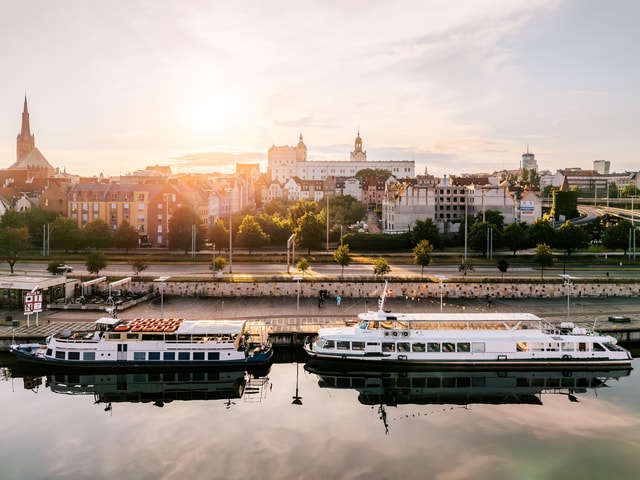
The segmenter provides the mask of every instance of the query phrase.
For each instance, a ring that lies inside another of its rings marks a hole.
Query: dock
[[[226,319],[247,320],[250,331],[267,331],[275,347],[296,347],[302,345],[306,337],[317,333],[319,328],[344,326],[355,323],[358,313],[377,308],[377,300],[369,298],[344,298],[339,306],[329,298],[323,307],[319,307],[315,299],[300,299],[284,297],[217,298],[165,297],[162,307],[155,299],[121,313],[120,318],[129,319],[140,317],[164,318],[177,317],[192,319]],[[554,298],[494,299],[490,307],[484,299],[459,299],[443,302],[442,311],[450,313],[499,312],[526,312],[535,314],[553,323],[571,321],[577,326],[592,328],[616,338],[623,345],[640,346],[640,298],[616,297],[583,298],[570,303],[568,313],[566,300]],[[10,343],[44,343],[46,337],[65,330],[78,329],[93,329],[95,321],[105,313],[81,311],[47,311],[40,314],[37,327],[33,314],[28,320],[21,312],[5,311],[0,313],[0,351],[8,351]],[[385,309],[397,312],[439,312],[441,307],[439,299],[418,299],[392,298],[386,304]]]

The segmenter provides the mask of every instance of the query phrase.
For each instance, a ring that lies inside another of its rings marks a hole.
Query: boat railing
[[[407,320],[403,319],[383,320],[364,319],[359,322],[358,327],[363,330],[397,330],[401,331],[408,330],[514,330],[531,329],[546,330],[555,328],[554,326],[539,319],[523,320],[524,319],[510,320],[480,319],[461,319],[431,320],[425,319]]]

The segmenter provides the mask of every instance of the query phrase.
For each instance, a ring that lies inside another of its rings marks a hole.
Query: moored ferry
[[[489,368],[546,368],[567,367],[594,368],[619,366],[628,368],[633,360],[630,352],[618,345],[616,339],[568,322],[555,326],[530,313],[422,313],[414,314],[392,313],[383,310],[384,296],[379,311],[358,314],[358,323],[352,327],[319,329],[317,336],[306,341],[303,349],[313,358],[346,362],[367,362],[375,365],[462,368],[476,367]]]
[[[186,320],[182,318],[161,319],[141,318],[128,320],[107,317],[96,320],[94,330],[64,331],[48,337],[45,345],[24,344],[11,346],[10,350],[21,362],[54,368],[89,368],[140,367],[183,368],[237,366],[241,365],[260,366],[270,363],[273,353],[272,347],[265,329],[249,329],[246,321],[223,320]]]

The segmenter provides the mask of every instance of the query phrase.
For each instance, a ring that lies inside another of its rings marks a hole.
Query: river
[[[542,372],[413,372],[402,374],[371,372],[352,374],[328,371],[322,366],[301,363],[274,363],[269,370],[252,374],[234,371],[87,376],[22,377],[3,367],[0,385],[0,411],[3,415],[0,457],[2,479],[189,479],[520,479],[633,479],[640,470],[640,359],[633,360],[635,371],[586,375],[581,372],[546,373]]]

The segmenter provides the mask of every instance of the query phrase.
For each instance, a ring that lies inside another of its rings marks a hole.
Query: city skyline
[[[328,2],[304,4],[285,0],[270,2],[247,1],[240,4],[164,1],[150,4],[136,1],[95,4],[65,0],[56,3],[40,1],[3,5],[0,48],[7,72],[0,95],[0,169],[14,164],[24,95],[28,98],[31,127],[38,148],[52,165],[84,176],[124,174],[156,164],[170,164],[176,172],[230,171],[236,163],[259,163],[265,172],[269,146],[294,145],[303,133],[310,160],[347,160],[359,130],[370,161],[416,160],[416,173],[428,172],[437,176],[518,168],[521,156],[529,147],[542,170],[570,167],[592,168],[594,159],[610,160],[612,171],[638,171],[633,142],[638,118],[638,64],[632,51],[640,38],[634,24],[640,5],[631,1],[472,1]]]

